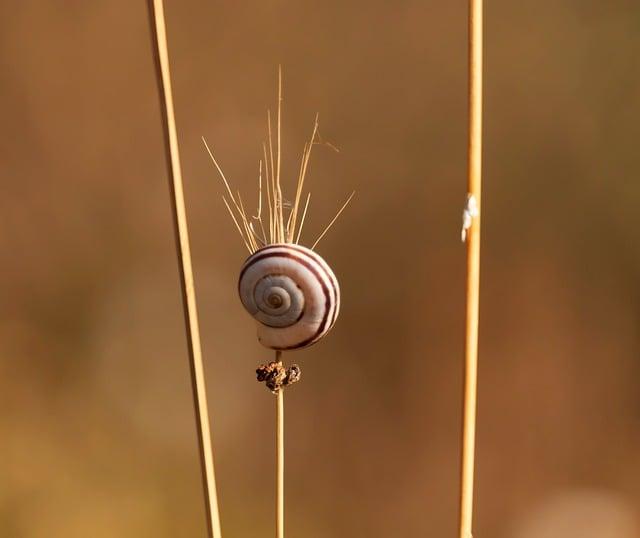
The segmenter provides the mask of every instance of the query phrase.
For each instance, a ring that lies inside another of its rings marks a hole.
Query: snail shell
[[[266,347],[277,350],[288,350],[306,347],[318,341],[333,327],[339,312],[340,294],[338,281],[328,264],[314,251],[296,244],[272,244],[258,250],[248,258],[241,269],[239,281],[239,294],[244,307],[258,321],[258,340]]]

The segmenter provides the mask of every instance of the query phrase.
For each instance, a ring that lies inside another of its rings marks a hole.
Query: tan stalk
[[[482,0],[470,0],[469,7],[469,112],[468,167],[468,195],[474,198],[478,209],[467,233],[466,325],[465,336],[465,357],[461,462],[459,538],[472,538],[476,418],[479,314],[480,268],[481,178],[482,154],[482,106],[483,4]]]
[[[173,217],[188,347],[194,407],[196,419],[203,488],[204,489],[208,536],[212,538],[221,538],[222,534],[219,515],[213,457],[204,371],[199,331],[197,308],[190,251],[189,238],[176,124],[171,84],[169,56],[163,0],[148,0],[148,5],[153,42],[158,90],[161,102],[165,146],[172,199]]]
[[[276,402],[276,538],[284,538],[284,467],[285,463],[284,450],[284,388],[282,387],[277,391]],[[281,363],[282,359],[282,351],[276,351],[275,362]]]

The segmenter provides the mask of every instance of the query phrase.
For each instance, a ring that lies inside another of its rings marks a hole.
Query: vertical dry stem
[[[459,538],[472,538],[474,470],[477,384],[479,301],[480,264],[481,170],[482,132],[482,29],[483,0],[470,0],[469,9],[469,132],[468,155],[468,194],[475,197],[478,207],[478,215],[473,218],[467,237],[466,327],[464,389],[461,470],[460,512]]]
[[[158,81],[158,89],[161,99],[168,171],[171,180],[170,185],[175,232],[185,319],[195,411],[202,471],[202,477],[206,501],[208,535],[213,538],[221,538],[221,533],[215,480],[213,456],[199,330],[185,206],[180,162],[170,76],[168,50],[164,12],[162,0],[148,0],[151,27],[153,38],[153,45]]]
[[[284,538],[284,399],[284,390],[281,386],[277,393],[276,426],[276,522],[276,538]],[[276,362],[281,362],[282,351],[276,351]]]

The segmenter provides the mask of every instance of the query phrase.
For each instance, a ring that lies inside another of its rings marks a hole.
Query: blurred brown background
[[[199,138],[206,136],[231,180],[250,198],[254,191],[267,108],[275,104],[277,63],[284,65],[284,173],[291,181],[317,110],[322,132],[341,152],[316,148],[308,181],[314,192],[305,239],[309,245],[351,189],[357,190],[355,201],[318,248],[342,279],[343,311],[335,330],[322,344],[291,356],[303,368],[303,381],[287,394],[287,523],[289,537],[444,537],[456,534],[465,256],[459,237],[466,182],[466,3],[441,1],[363,2],[167,2],[170,46],[225,538],[273,536],[274,398],[254,380],[254,367],[271,356],[255,342],[255,328],[236,297],[236,277],[245,253],[219,197],[223,190]],[[206,534],[158,103],[151,55],[146,2],[0,1],[0,257],[0,536],[9,538],[198,537]],[[639,244],[640,6],[636,0],[498,1],[486,3],[485,169],[479,404],[475,536],[487,538],[630,538],[640,536],[640,253]]]

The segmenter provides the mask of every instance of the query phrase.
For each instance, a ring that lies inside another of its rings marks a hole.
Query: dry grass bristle
[[[319,118],[316,114],[310,139],[305,143],[300,162],[293,203],[284,201],[281,176],[282,150],[282,72],[279,68],[278,79],[278,103],[276,132],[274,137],[272,125],[271,112],[267,110],[267,136],[262,145],[262,156],[259,162],[258,187],[258,197],[256,214],[252,215],[247,212],[239,191],[234,194],[228,181],[206,140],[202,138],[205,147],[221,178],[227,194],[222,199],[248,251],[252,253],[266,245],[277,243],[299,243],[309,207],[311,193],[304,194],[305,186],[313,145],[322,144],[338,152],[335,146],[321,139],[319,133]],[[356,193],[352,193],[333,219],[320,235],[311,248],[315,247],[332,226]],[[265,196],[264,203],[267,207],[266,216],[263,210],[263,190]],[[265,225],[263,214],[269,220]]]
[[[337,220],[341,214],[350,202],[355,194],[354,190],[339,210],[335,216],[325,228],[324,230],[316,240],[311,248],[313,250]]]

